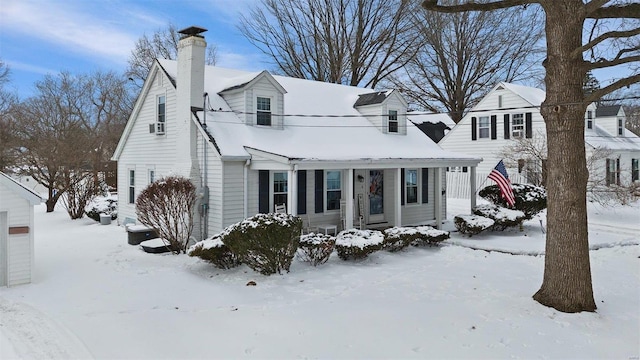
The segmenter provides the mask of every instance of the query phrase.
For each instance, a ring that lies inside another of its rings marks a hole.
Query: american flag
[[[503,198],[508,204],[512,208],[515,204],[515,199],[512,188],[506,169],[502,160],[499,161],[499,162],[487,177],[497,183]]]

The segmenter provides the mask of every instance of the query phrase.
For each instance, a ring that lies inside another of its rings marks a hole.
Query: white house
[[[199,207],[200,220],[196,225],[202,237],[219,232],[225,227],[257,213],[272,212],[276,204],[286,204],[286,212],[301,216],[312,225],[327,224],[350,228],[362,218],[365,227],[418,224],[439,224],[446,213],[443,191],[444,169],[448,166],[476,166],[481,159],[445,151],[431,141],[406,118],[407,103],[397,91],[380,91],[273,75],[266,71],[250,72],[204,66],[206,44],[199,27],[182,30],[177,61],[158,60],[151,69],[112,159],[118,161],[119,223],[136,222],[134,201],[140,191],[155,179],[172,174],[187,176],[199,187],[200,200]]]
[[[34,267],[34,211],[33,206],[41,202],[41,197],[0,171],[0,286],[12,286],[32,282]]]
[[[544,144],[546,136],[545,124],[539,110],[541,104],[545,98],[545,91],[536,88],[501,82],[494,87],[438,144],[444,149],[455,152],[473,154],[483,158],[477,169],[478,177],[485,177],[499,161],[504,148],[519,138],[540,138]],[[598,111],[595,104],[590,104],[585,114],[585,144],[588,155],[596,149],[605,149],[607,153],[607,160],[602,160],[602,166],[595,166],[590,176],[605,178],[602,169],[610,168],[614,178],[618,173],[618,181],[631,182],[632,166],[636,168],[640,157],[640,142],[637,136],[624,128],[624,113],[621,107]],[[519,182],[539,183],[542,177],[541,164],[537,161],[524,158],[516,163],[506,163],[508,174]],[[637,180],[637,176],[632,179]]]

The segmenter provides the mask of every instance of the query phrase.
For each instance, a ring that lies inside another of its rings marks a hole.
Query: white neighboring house
[[[38,195],[0,171],[0,286],[11,286],[29,283],[33,280],[34,264],[34,205],[40,204],[42,200]]]
[[[301,216],[309,226],[326,224],[349,228],[359,225],[361,217],[366,228],[393,225],[428,224],[439,225],[446,214],[442,193],[444,189],[444,169],[449,166],[475,167],[481,159],[445,151],[431,141],[406,118],[407,104],[398,91],[380,91],[273,75],[266,71],[250,72],[205,66],[204,59],[206,43],[201,33],[207,30],[192,27],[181,31],[177,61],[157,60],[150,71],[112,159],[118,161],[119,224],[136,222],[135,200],[141,190],[156,179],[173,174],[189,177],[198,187],[200,220],[195,223],[199,238],[213,235],[232,224],[257,213],[273,212],[275,205],[285,203],[287,212]]]
[[[438,143],[443,149],[455,152],[473,154],[484,159],[477,167],[478,184],[480,184],[501,158],[500,154],[505,146],[513,143],[517,138],[546,137],[545,123],[538,109],[545,98],[545,91],[536,88],[500,82]],[[589,175],[604,178],[605,174],[601,170],[610,168],[611,173],[619,174],[620,181],[627,182],[632,180],[632,168],[637,166],[640,155],[640,143],[638,137],[624,128],[624,114],[621,107],[615,115],[601,118],[597,116],[596,104],[590,104],[585,113],[585,144],[588,156],[595,148],[607,149],[608,158]],[[513,182],[521,182],[540,183],[542,176],[542,167],[539,162],[525,159],[517,164],[504,163]],[[632,181],[638,181],[636,175]]]

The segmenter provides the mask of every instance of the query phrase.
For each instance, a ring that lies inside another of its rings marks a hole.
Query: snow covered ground
[[[344,262],[334,255],[327,263],[316,268],[295,260],[290,273],[263,277],[244,266],[230,270],[218,270],[209,264],[185,255],[150,255],[127,243],[126,231],[114,224],[102,225],[88,219],[71,221],[62,209],[46,215],[44,206],[36,207],[36,272],[33,284],[0,289],[0,359],[94,358],[98,359],[217,358],[598,358],[638,359],[640,350],[640,203],[633,207],[603,208],[590,205],[589,229],[594,290],[598,308],[596,313],[564,314],[540,305],[531,299],[542,281],[544,240],[538,218],[526,223],[523,233],[516,230],[483,234],[468,238],[455,234],[440,247],[411,248],[399,253],[379,252],[360,262]],[[449,201],[450,216],[469,211],[467,201]],[[253,280],[258,286],[245,286]]]

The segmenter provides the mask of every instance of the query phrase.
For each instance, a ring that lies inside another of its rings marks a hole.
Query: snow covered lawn
[[[219,270],[201,260],[184,255],[146,254],[137,246],[128,245],[126,230],[114,224],[102,225],[87,219],[71,221],[62,209],[47,215],[43,206],[36,207],[36,275],[33,284],[0,289],[0,359],[96,358],[101,359],[153,358],[579,358],[637,358],[640,354],[640,203],[632,208],[603,209],[590,206],[590,237],[591,255],[597,313],[566,314],[541,306],[530,298],[541,284],[544,256],[508,254],[541,254],[544,250],[544,239],[538,218],[525,222],[524,231],[487,232],[468,238],[454,232],[439,247],[409,248],[398,253],[378,252],[361,261],[344,262],[334,253],[326,264],[314,267],[295,259],[289,274],[265,277],[243,266],[229,270]],[[468,202],[448,201],[449,219],[460,213],[468,213]],[[451,219],[446,230],[454,230]],[[258,286],[245,286],[253,280]],[[500,250],[490,252],[472,249]]]

